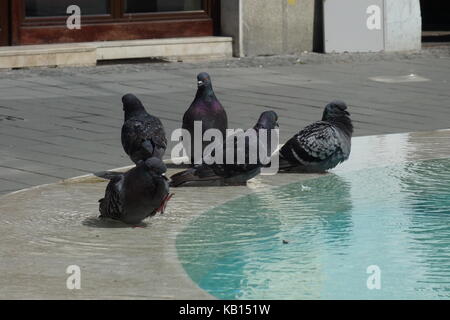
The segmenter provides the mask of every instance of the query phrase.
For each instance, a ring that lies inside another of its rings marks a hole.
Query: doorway
[[[424,45],[430,45],[441,44],[445,42],[450,43],[450,1],[434,0],[421,0],[420,3],[421,4],[422,26],[423,31],[422,38]]]
[[[103,41],[187,37],[210,36],[215,35],[218,31],[218,9],[220,5],[219,0],[82,0],[0,0],[0,45],[19,45]],[[67,10],[70,5],[77,5],[81,12],[81,29],[68,28],[67,21],[70,15]]]
[[[0,0],[0,46],[4,46],[9,44],[10,43],[9,22],[9,1],[5,0]]]

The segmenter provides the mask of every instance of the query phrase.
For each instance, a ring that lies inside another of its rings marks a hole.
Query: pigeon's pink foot
[[[161,212],[161,214],[164,214],[168,201],[172,198],[174,194],[172,193],[170,194],[168,194],[163,200],[160,206],[156,211],[157,212]]]

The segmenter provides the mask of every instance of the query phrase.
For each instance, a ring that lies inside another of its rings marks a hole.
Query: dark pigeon
[[[191,141],[190,148],[185,144],[186,151],[191,160],[191,164],[194,164],[194,156],[193,152],[194,148],[194,121],[202,121],[202,136],[207,129],[217,129],[222,133],[223,137],[226,137],[226,130],[228,126],[227,114],[219,101],[215,95],[212,86],[211,79],[208,73],[203,72],[197,75],[198,85],[197,93],[194,100],[184,115],[183,118],[182,128],[187,130],[191,136]],[[209,143],[210,142],[203,142],[202,147],[202,152]]]
[[[171,187],[188,186],[212,186],[235,185],[245,185],[248,180],[258,175],[263,164],[260,160],[259,155],[259,148],[265,148],[260,152],[267,154],[267,158],[270,159],[271,151],[267,146],[270,142],[271,137],[270,135],[271,131],[267,131],[267,145],[264,140],[260,141],[260,135],[259,130],[264,129],[269,130],[278,128],[278,117],[276,113],[272,111],[262,113],[257,123],[253,128],[257,134],[257,144],[258,156],[255,163],[250,163],[250,142],[249,138],[244,136],[244,132],[237,133],[228,137],[223,145],[223,164],[216,164],[218,163],[208,164],[204,163],[193,168],[174,174],[171,178]],[[233,149],[234,159],[232,164],[226,163],[226,153]],[[245,159],[245,163],[238,163],[237,158],[239,154],[244,154]],[[238,142],[239,136],[246,142],[239,144]]]
[[[140,161],[144,161],[149,158],[154,157],[162,159],[167,146],[167,142],[164,129],[161,122],[158,118],[147,113],[141,101],[134,94],[127,94],[122,97],[123,107],[125,118],[122,128],[121,137],[122,145],[126,153],[136,165]]]
[[[326,106],[323,115],[322,120],[309,125],[289,140],[286,143],[280,150],[280,172],[286,172],[290,171],[312,173],[322,173],[335,167],[342,162],[348,159],[351,151],[351,140],[353,132],[353,126],[350,118],[350,114],[347,110],[347,105],[341,101],[333,101]]]
[[[166,168],[165,164],[158,158],[151,158],[147,160],[139,162],[134,168],[123,174],[113,176],[107,186],[104,198],[99,200],[99,209],[101,218],[109,218],[121,221],[128,224],[138,224],[147,217],[153,216],[158,212],[164,213],[165,208],[167,203],[170,199],[168,179],[164,175]]]

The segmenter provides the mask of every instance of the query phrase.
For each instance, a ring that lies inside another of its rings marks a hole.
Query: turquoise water
[[[327,176],[275,188],[265,192],[254,193],[229,202],[206,212],[193,221],[177,238],[177,247],[179,258],[190,277],[203,289],[220,299],[450,299],[450,159],[426,161]],[[381,288],[369,290],[367,286],[367,268],[372,265],[379,266]]]

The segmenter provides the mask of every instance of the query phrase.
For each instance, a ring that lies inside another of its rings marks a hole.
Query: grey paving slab
[[[106,152],[101,150],[95,151],[88,150],[79,148],[75,151],[73,147],[67,146],[59,146],[55,147],[50,145],[43,146],[43,145],[37,146],[30,146],[24,151],[31,154],[36,153],[42,153],[47,155],[52,158],[57,159],[61,157],[66,158],[70,158],[74,159],[83,160],[86,168],[91,168],[93,162],[99,165],[117,166],[121,166],[124,162],[129,161],[127,156],[123,153],[124,152],[120,153],[116,151],[112,152]],[[115,143],[115,150],[120,149],[120,144]]]
[[[1,179],[14,182],[16,183],[20,183],[32,186],[37,185],[49,183],[57,181],[61,178],[57,176],[50,176],[45,174],[41,174],[37,172],[22,168],[20,169],[0,165],[0,169],[2,173]],[[12,165],[17,167],[17,164]]]
[[[30,186],[30,185],[25,183],[21,183],[17,181],[5,179],[0,179],[0,194],[5,193],[11,190],[16,190],[26,188]]]
[[[318,55],[293,57],[269,57],[191,64],[147,64],[102,66],[86,68],[36,69],[3,72],[0,81],[0,194],[25,187],[54,181],[89,172],[129,165],[130,161],[121,148],[120,135],[123,113],[120,99],[123,94],[131,92],[139,96],[150,112],[161,118],[168,134],[180,126],[182,115],[194,98],[196,87],[196,74],[201,71],[210,72],[217,95],[228,112],[230,127],[251,127],[260,113],[268,109],[274,109],[280,116],[281,142],[300,130],[304,126],[320,118],[325,104],[334,99],[341,99],[349,103],[355,127],[355,136],[429,130],[450,128],[450,57],[450,49],[443,52],[392,56],[349,56],[344,59]],[[370,80],[376,76],[404,76],[412,73],[428,78],[427,82],[385,83]],[[176,142],[169,142],[170,149]]]

